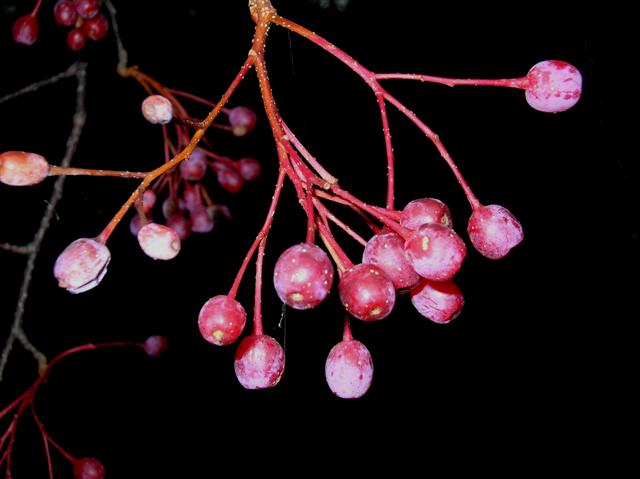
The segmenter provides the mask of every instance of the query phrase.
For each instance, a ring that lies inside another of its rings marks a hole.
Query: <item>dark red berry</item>
[[[366,321],[371,321],[383,319],[390,313],[394,306],[396,293],[393,283],[378,266],[366,264],[358,264],[345,272],[340,278],[339,287],[340,298],[347,311],[357,318]]]
[[[28,46],[33,44],[38,39],[39,27],[37,17],[29,15],[25,15],[18,18],[13,25],[12,34],[13,39],[16,43],[23,44]]]
[[[84,19],[91,19],[97,15],[100,7],[100,0],[74,0],[75,7],[78,15]]]
[[[82,29],[78,28],[74,28],[68,32],[66,43],[68,47],[73,51],[77,52],[81,50],[85,47],[87,38],[85,34]]]
[[[74,479],[103,479],[106,473],[104,467],[101,462],[93,458],[81,458],[83,459],[76,460],[73,465]]]
[[[54,7],[54,16],[56,23],[57,23],[63,26],[71,26],[75,24],[78,15],[77,14],[76,8],[72,0],[59,0]]]
[[[105,37],[108,31],[109,27],[109,22],[105,15],[99,14],[92,18],[85,20],[82,26],[82,30],[88,38],[94,41],[98,41]]]
[[[221,346],[231,344],[241,335],[246,323],[246,313],[242,305],[237,301],[225,295],[219,295],[211,298],[204,304],[200,311],[198,319],[198,324],[201,335],[204,339],[213,344]]]

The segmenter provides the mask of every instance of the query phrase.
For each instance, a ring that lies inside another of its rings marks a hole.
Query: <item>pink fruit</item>
[[[74,479],[103,479],[106,473],[104,467],[101,462],[93,458],[82,458],[74,461],[73,467]]]
[[[395,289],[393,283],[378,266],[366,264],[358,264],[345,272],[340,279],[339,286],[340,298],[346,310],[355,317],[364,321],[372,321],[382,319],[389,315],[395,303]]]
[[[401,225],[407,229],[414,230],[424,224],[440,224],[448,227],[452,227],[451,216],[449,209],[442,201],[432,198],[421,198],[409,202],[402,211],[400,221]]]
[[[247,181],[254,181],[260,176],[261,172],[261,166],[259,162],[255,159],[250,157],[246,157],[241,159],[237,161],[238,170],[243,179]]]
[[[173,110],[171,102],[163,96],[159,95],[149,95],[143,102],[141,108],[144,118],[152,124],[166,124],[172,121],[173,114]]]
[[[148,223],[139,230],[137,237],[140,245],[145,254],[154,259],[167,260],[175,258],[179,252],[181,247],[180,239],[175,231],[166,226],[155,223]]]
[[[214,163],[214,168],[217,173],[217,179],[221,187],[232,193],[238,193],[244,184],[244,180],[238,171],[235,169],[220,163]]]
[[[549,60],[540,62],[533,66],[527,76],[529,83],[525,93],[526,99],[530,106],[537,110],[545,112],[562,112],[574,106],[580,98],[582,89],[582,78],[580,72],[572,65],[563,61]]]
[[[453,320],[459,315],[464,304],[464,298],[458,286],[452,281],[447,281],[439,282],[426,280],[422,280],[420,284],[411,291],[411,302],[419,313],[428,319],[436,323],[445,324]]]
[[[280,380],[284,371],[285,363],[284,351],[278,342],[270,336],[262,335],[251,335],[242,340],[236,352],[234,366],[235,372],[238,379],[242,386],[247,389],[262,389],[274,387]]]
[[[199,181],[204,177],[207,169],[207,164],[206,157],[200,149],[196,148],[188,158],[180,163],[179,168],[180,174],[185,180],[192,181]]]
[[[250,131],[254,129],[257,121],[257,116],[251,109],[241,106],[230,109],[228,114],[230,126],[231,125],[234,136],[243,136]]]
[[[56,22],[60,25],[65,26],[71,26],[75,24],[77,17],[77,12],[74,4],[72,0],[59,0],[54,7],[54,18]]]
[[[396,289],[403,289],[410,288],[416,285],[420,278],[406,258],[404,252],[403,247],[405,242],[399,235],[393,232],[387,232],[375,235],[369,240],[364,250],[362,262],[378,266],[391,280]]]
[[[499,259],[505,256],[509,251],[523,240],[524,235],[522,227],[519,222],[509,210],[499,205],[490,205],[486,206],[481,206],[474,210],[469,220],[467,230],[471,241],[473,245],[482,255],[491,259]]]
[[[344,340],[333,347],[329,354],[325,364],[325,374],[326,380],[332,392],[339,397],[344,398],[358,398],[364,395],[371,385],[373,374],[373,363],[370,353],[364,344],[356,340]]]
[[[147,354],[152,357],[157,357],[164,353],[168,347],[168,339],[163,336],[154,335],[147,338],[144,343],[144,349]]]
[[[42,181],[48,176],[50,167],[48,163],[44,157],[38,154],[20,151],[8,151],[0,154],[0,182],[12,186],[24,186],[36,184]]]
[[[246,323],[246,313],[242,305],[237,301],[225,295],[219,295],[211,298],[204,304],[200,311],[198,319],[198,324],[201,335],[204,339],[213,344],[221,346],[230,344],[237,340],[244,328]]]
[[[190,237],[192,232],[191,221],[184,216],[184,215],[180,213],[176,213],[168,219],[166,225],[170,228],[176,232],[176,233],[182,242],[189,237]]]
[[[425,224],[416,229],[407,240],[404,247],[406,257],[417,273],[422,277],[436,281],[444,281],[452,278],[459,269],[466,254],[466,247],[462,239],[451,229],[440,224]]]
[[[38,39],[39,27],[37,17],[29,15],[25,15],[18,18],[15,22],[12,29],[12,35],[14,42],[28,46],[33,44]]]
[[[59,286],[66,289],[71,293],[75,294],[87,291],[98,285],[106,273],[108,264],[111,258],[109,250],[104,244],[99,242],[94,239],[82,238],[71,243],[58,257],[54,266],[54,275],[58,281]]]
[[[146,218],[142,218],[137,212],[131,219],[129,225],[129,230],[136,238],[140,230],[149,220]]]
[[[211,231],[214,227],[215,223],[213,219],[209,213],[208,209],[202,205],[198,205],[192,209],[190,218],[191,222],[191,230],[196,233],[207,233]]]
[[[148,213],[152,209],[155,204],[157,197],[154,191],[150,189],[144,191],[142,198],[143,207],[144,213]]]

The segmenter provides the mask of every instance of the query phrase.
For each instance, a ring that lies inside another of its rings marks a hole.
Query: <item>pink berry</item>
[[[529,82],[525,92],[526,99],[530,106],[537,110],[545,112],[562,112],[574,106],[580,98],[582,89],[582,78],[580,72],[571,64],[556,60],[541,61],[532,67],[527,76]]]
[[[395,289],[392,282],[378,266],[366,264],[358,264],[345,272],[339,280],[339,290],[340,298],[346,310],[355,317],[364,321],[372,321],[382,319],[389,315],[395,303]]]
[[[245,181],[253,181],[257,179],[261,173],[261,165],[255,158],[247,157],[241,159],[237,161],[238,170],[240,174]]]
[[[157,196],[153,190],[148,189],[144,191],[142,198],[143,207],[144,213],[148,213],[154,206],[157,199]]]
[[[43,156],[33,153],[18,151],[8,151],[0,154],[0,182],[12,186],[24,186],[36,184],[44,180],[49,175],[49,164]]]
[[[129,230],[136,238],[140,230],[148,221],[148,219],[142,217],[136,213],[131,219],[129,225]]]
[[[213,219],[209,213],[208,209],[202,205],[200,205],[191,210],[190,220],[191,218],[191,230],[196,233],[207,233],[211,231],[214,227],[215,223]]]
[[[149,95],[143,102],[141,108],[144,118],[152,124],[166,124],[172,121],[173,115],[173,110],[171,102],[163,96],[159,95]]]
[[[58,257],[54,266],[54,275],[57,280],[60,287],[65,289],[74,294],[85,292],[97,286],[103,278],[107,271],[107,267],[111,258],[110,251],[104,244],[93,239],[81,238],[71,243]]]
[[[144,343],[144,349],[147,354],[152,357],[157,357],[164,353],[168,347],[168,339],[163,336],[154,335],[147,338]]]
[[[440,224],[425,224],[416,229],[407,240],[404,247],[406,257],[417,273],[422,277],[436,281],[444,281],[452,278],[459,269],[466,254],[466,247],[462,239],[451,229]]]
[[[77,12],[74,4],[72,0],[59,0],[54,7],[54,18],[56,22],[60,25],[65,26],[71,26],[75,24],[77,17]]]
[[[13,25],[12,34],[14,42],[28,46],[33,44],[37,40],[39,31],[39,26],[37,18],[35,16],[25,15],[18,18]]]
[[[251,109],[241,106],[230,109],[228,115],[230,124],[234,135],[237,136],[243,136],[250,131],[254,129],[257,122],[257,116]]]
[[[74,479],[103,479],[106,473],[105,469],[101,462],[93,458],[81,458],[83,459],[75,460],[73,465]]]
[[[176,213],[167,220],[167,226],[176,232],[176,233],[182,242],[189,237],[190,237],[192,232],[191,221],[184,216],[184,215],[180,213]]]
[[[284,371],[285,363],[285,357],[283,349],[277,341],[270,336],[262,335],[252,335],[244,338],[241,342],[236,352],[234,366],[236,375],[241,385],[247,389],[262,389],[274,387],[280,380]]]
[[[362,262],[378,266],[391,280],[396,289],[403,289],[410,288],[416,285],[420,278],[406,258],[404,252],[403,247],[405,242],[399,235],[393,232],[387,232],[375,235],[369,240],[364,250]]]
[[[225,295],[218,295],[209,299],[203,306],[200,311],[198,319],[198,324],[201,335],[206,341],[219,346],[227,345],[236,341],[241,334],[246,324],[246,313],[242,305],[237,301]]]
[[[85,19],[91,19],[97,15],[100,7],[100,0],[74,0],[76,10],[79,16]]]
[[[322,302],[328,294],[333,283],[334,270],[331,261],[326,253],[318,246],[306,243],[302,243],[290,247],[281,254],[276,263],[274,270],[274,285],[279,298],[290,307],[301,310],[313,308]]]
[[[464,297],[458,286],[452,281],[447,281],[439,282],[426,280],[422,280],[418,286],[411,291],[411,302],[419,313],[423,316],[436,323],[445,324],[453,320],[459,315],[464,304]]]
[[[182,178],[188,181],[200,181],[205,175],[207,168],[207,164],[206,157],[202,154],[196,153],[197,148],[188,158],[180,163],[179,170]]]
[[[442,201],[432,198],[421,198],[409,202],[402,211],[400,221],[401,225],[407,229],[414,230],[424,224],[440,224],[448,227],[452,227],[451,216],[449,209]]]
[[[109,22],[105,15],[100,14],[84,21],[82,25],[82,30],[89,39],[93,41],[98,41],[104,38],[108,32],[109,26]]]
[[[524,235],[522,227],[519,222],[509,210],[499,205],[490,205],[486,206],[481,206],[474,210],[469,220],[467,230],[471,241],[473,245],[482,255],[491,259],[499,259],[505,256],[509,251],[523,240]]]
[[[176,257],[180,250],[181,244],[180,239],[175,231],[166,226],[155,223],[149,223],[141,228],[137,236],[140,245],[145,254],[154,259],[169,260]]]
[[[325,377],[330,389],[337,397],[350,399],[362,397],[367,391],[371,385],[373,374],[373,364],[371,355],[365,345],[356,340],[346,340],[335,345],[330,352],[325,364]]]
[[[75,52],[82,50],[86,44],[86,36],[82,29],[78,28],[74,28],[68,32],[66,43],[69,49]]]
[[[238,171],[235,169],[220,163],[214,163],[214,168],[217,173],[217,179],[221,187],[232,193],[238,193],[244,184],[244,180]]]

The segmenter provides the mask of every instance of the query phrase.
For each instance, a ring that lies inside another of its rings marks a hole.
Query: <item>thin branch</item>
[[[111,22],[112,30],[115,36],[118,54],[118,59],[117,70],[121,75],[127,70],[128,64],[128,53],[124,46],[120,35],[119,28],[116,16],[117,12],[116,8],[114,6],[110,0],[105,0],[105,5],[109,11]]]
[[[0,356],[0,381],[2,381],[3,374],[16,338],[20,340],[21,344],[34,355],[41,371],[46,367],[46,357],[36,349],[26,337],[22,328],[25,306],[29,293],[33,273],[42,242],[51,222],[57,205],[62,196],[65,180],[63,176],[56,179],[45,211],[33,240],[29,245],[30,251],[26,263],[11,330]],[[75,63],[67,72],[72,71],[77,79],[76,98],[76,108],[73,117],[72,130],[67,140],[65,153],[61,163],[61,167],[69,167],[77,146],[86,120],[85,101],[86,79],[86,63]],[[55,82],[45,81],[40,85],[48,85]],[[36,91],[32,89],[28,91]]]
[[[0,97],[0,104],[1,104],[21,96],[25,94],[34,92],[43,87],[54,84],[63,79],[72,77],[78,75],[78,64],[74,62],[67,70],[47,79],[36,82],[12,93]]]

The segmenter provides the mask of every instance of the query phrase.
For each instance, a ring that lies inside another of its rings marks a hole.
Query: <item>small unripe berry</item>
[[[373,374],[373,364],[371,355],[365,345],[358,341],[354,340],[346,340],[335,345],[330,352],[325,364],[325,376],[329,387],[334,394],[339,397],[353,399],[361,397],[365,394],[371,385]]]
[[[142,103],[141,107],[144,118],[152,124],[166,124],[172,121],[173,115],[173,108],[171,102],[163,96],[159,95],[149,95]]]
[[[152,357],[157,357],[164,353],[168,347],[168,339],[163,336],[154,335],[147,338],[145,341],[143,346],[146,353],[147,354]]]
[[[414,230],[424,224],[440,224],[448,227],[452,227],[451,216],[449,209],[442,201],[432,198],[421,198],[409,202],[401,212],[400,224],[407,229]]]
[[[522,227],[519,222],[509,210],[499,205],[490,205],[486,206],[481,206],[474,210],[470,218],[467,230],[471,241],[474,247],[484,256],[491,259],[499,259],[505,256],[509,251],[523,240],[524,235]]]
[[[54,266],[54,275],[58,281],[59,286],[66,289],[71,293],[75,294],[87,291],[98,285],[106,273],[108,264],[111,258],[110,251],[104,244],[93,239],[85,238],[81,238],[71,243],[58,257]]]
[[[344,272],[339,281],[339,292],[341,301],[348,312],[355,317],[364,321],[372,321],[382,319],[389,315],[394,306],[396,293],[393,283],[378,266],[366,264],[359,264]]]
[[[166,226],[155,223],[148,223],[139,230],[137,237],[140,245],[145,254],[154,259],[167,260],[175,258],[180,250],[181,244],[180,239],[175,231]]]
[[[86,44],[86,36],[83,30],[79,28],[73,28],[68,33],[66,42],[69,49],[75,52],[82,50]]]
[[[38,39],[39,27],[37,17],[29,15],[25,15],[18,18],[13,25],[12,34],[14,42],[28,46],[33,44]]]
[[[204,339],[213,344],[221,346],[231,344],[241,335],[246,323],[246,313],[242,305],[237,301],[225,295],[218,295],[209,299],[203,306],[200,311],[198,319],[198,324],[200,332]]]
[[[64,26],[71,26],[75,24],[78,15],[74,4],[72,0],[59,0],[54,7],[54,17],[57,24]]]
[[[25,186],[39,183],[47,177],[49,172],[49,165],[45,158],[38,154],[20,151],[8,151],[0,154],[0,182],[12,186]]]
[[[575,105],[580,98],[582,90],[582,78],[580,72],[572,65],[563,61],[551,60],[540,62],[533,66],[527,76],[529,83],[525,93],[526,99],[530,106],[539,111],[556,113],[564,111]]]
[[[433,322],[441,324],[445,324],[453,320],[459,315],[464,304],[464,297],[458,286],[452,281],[447,281],[439,282],[426,280],[422,280],[420,284],[411,291],[411,301],[413,305],[420,314]]]
[[[237,378],[243,387],[247,389],[262,389],[274,387],[280,380],[284,371],[285,363],[285,356],[282,348],[278,342],[272,337],[264,335],[252,335],[244,338],[240,343],[235,355],[234,367]]]
[[[257,116],[251,109],[241,106],[230,109],[228,115],[230,124],[234,135],[237,136],[243,136],[250,131],[254,129],[257,121]]]
[[[466,254],[466,247],[462,239],[451,229],[440,224],[425,224],[416,229],[407,240],[404,247],[406,258],[412,265],[415,271],[422,277],[436,281],[444,281],[452,278],[459,269]]]
[[[106,473],[105,469],[101,462],[93,458],[82,458],[74,461],[73,465],[74,479],[103,479]]]

